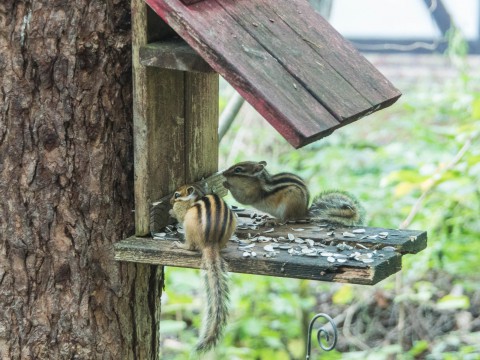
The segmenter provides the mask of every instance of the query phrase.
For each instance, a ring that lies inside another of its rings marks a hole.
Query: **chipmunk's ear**
[[[189,196],[194,194],[195,192],[195,188],[193,186],[189,186],[187,189],[187,195],[189,195]]]
[[[258,162],[254,169],[255,173],[261,172],[265,167],[268,164],[264,161],[259,161],[261,162]]]

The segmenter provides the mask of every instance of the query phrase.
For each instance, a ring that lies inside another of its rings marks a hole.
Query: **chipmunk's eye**
[[[174,195],[175,200],[176,199],[180,197],[182,195],[178,192],[175,192]]]
[[[234,169],[234,173],[238,173],[237,174],[242,172],[242,168],[241,167],[237,167]]]

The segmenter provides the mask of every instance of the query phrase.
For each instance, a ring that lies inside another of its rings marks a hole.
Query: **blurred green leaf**
[[[443,297],[437,301],[437,309],[442,310],[453,310],[468,309],[470,306],[470,301],[468,297],[464,295],[450,295],[450,294]]]

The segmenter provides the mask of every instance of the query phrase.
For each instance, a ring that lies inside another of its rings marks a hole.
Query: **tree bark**
[[[0,359],[149,359],[157,350],[157,333],[153,320],[158,313],[157,302],[161,289],[161,273],[156,267],[143,265],[120,265],[113,260],[112,243],[133,234],[133,177],[130,3],[125,0],[48,0],[26,1],[4,0],[0,3],[0,307]]]

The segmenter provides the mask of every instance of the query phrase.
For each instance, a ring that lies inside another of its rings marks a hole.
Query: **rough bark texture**
[[[147,308],[154,317],[155,300],[139,292],[140,287],[157,286],[159,278],[156,267],[141,265],[120,265],[113,260],[112,243],[133,233],[133,183],[130,16],[130,2],[122,0],[49,0],[25,1],[3,0],[0,4],[0,312],[0,359],[112,359],[147,358],[156,345],[145,344],[155,331],[149,324],[141,330],[133,318]]]

